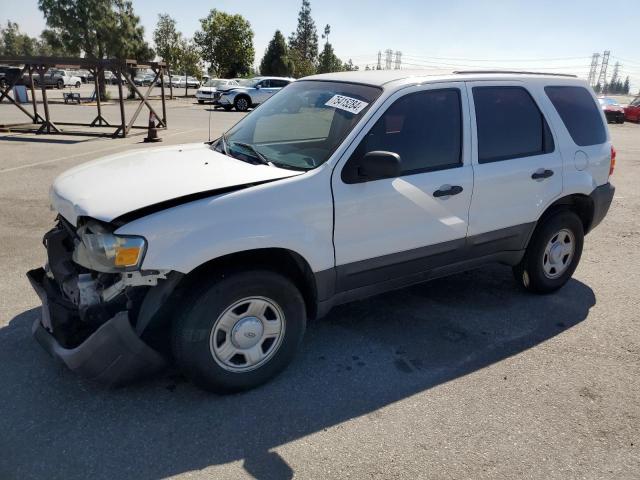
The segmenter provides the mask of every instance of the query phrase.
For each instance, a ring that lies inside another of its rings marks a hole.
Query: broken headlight
[[[100,272],[113,273],[140,269],[146,248],[146,241],[143,237],[114,235],[108,226],[96,221],[89,220],[78,228],[77,233],[79,240],[76,244],[73,254],[73,261],[86,268]]]

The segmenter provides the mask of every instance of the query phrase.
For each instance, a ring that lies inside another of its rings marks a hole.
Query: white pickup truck
[[[44,81],[45,86],[52,86],[61,89],[65,87],[72,87],[81,88],[82,80],[79,76],[75,75],[68,71],[57,69],[50,69],[44,76],[44,80],[41,79],[39,75],[35,75],[33,78],[34,85],[39,85]]]

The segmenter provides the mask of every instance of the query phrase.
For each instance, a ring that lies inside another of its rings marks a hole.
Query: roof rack
[[[577,75],[570,74],[554,73],[523,71],[499,70],[462,70],[460,71],[454,71],[453,74],[521,74],[536,75],[553,76],[564,77],[577,78]]]

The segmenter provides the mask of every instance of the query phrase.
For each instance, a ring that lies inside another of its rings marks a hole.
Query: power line
[[[575,57],[555,57],[543,58],[539,57],[531,59],[525,59],[521,58],[517,59],[498,59],[476,58],[448,57],[442,57],[420,56],[405,54],[405,57],[417,59],[449,60],[455,61],[456,60],[478,62],[543,62],[563,60],[582,60],[590,58],[583,56]]]

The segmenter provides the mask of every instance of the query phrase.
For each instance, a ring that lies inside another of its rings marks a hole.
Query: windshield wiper
[[[261,164],[268,165],[272,165],[272,163],[260,152],[252,145],[248,143],[238,142],[234,141],[230,143],[247,149],[252,151],[254,154],[254,158],[258,159]]]

